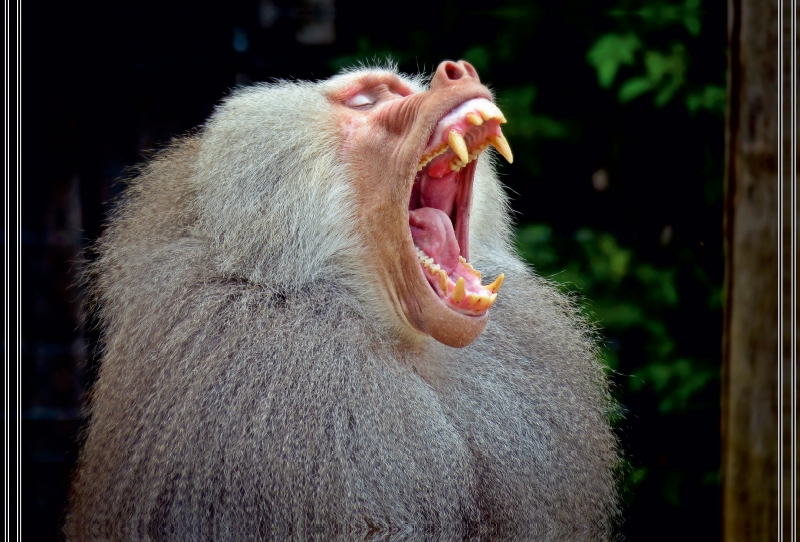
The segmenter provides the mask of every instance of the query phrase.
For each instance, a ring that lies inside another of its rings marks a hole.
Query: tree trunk
[[[778,317],[779,305],[778,274],[779,257],[778,232],[779,181],[778,176],[779,123],[778,52],[780,33],[778,26],[779,0],[729,0],[729,40],[728,111],[726,141],[725,270],[725,305],[724,310],[722,419],[723,537],[726,542],[778,540],[778,369],[779,351]]]

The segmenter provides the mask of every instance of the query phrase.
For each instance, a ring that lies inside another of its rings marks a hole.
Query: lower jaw
[[[424,302],[420,303],[415,314],[408,314],[409,320],[414,328],[420,332],[447,346],[455,348],[463,348],[474,342],[484,330],[488,322],[488,312],[473,316],[459,313],[449,307],[431,291]]]

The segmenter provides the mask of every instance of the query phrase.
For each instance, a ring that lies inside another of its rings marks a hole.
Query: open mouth
[[[491,284],[483,285],[481,273],[469,263],[469,223],[474,175],[478,156],[491,144],[510,164],[513,160],[511,150],[499,126],[507,121],[498,108],[486,98],[474,98],[463,103],[441,118],[422,154],[409,201],[409,225],[422,271],[434,291],[447,306],[462,314],[477,316],[483,315],[494,302],[504,277],[501,273]]]

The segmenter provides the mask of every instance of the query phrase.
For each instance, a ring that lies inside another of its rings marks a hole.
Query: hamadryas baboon
[[[566,298],[525,266],[512,250],[506,198],[485,149],[491,146],[510,162],[513,156],[500,126],[507,121],[470,64],[446,61],[431,79],[405,77],[390,69],[358,69],[321,82],[278,82],[237,90],[198,131],[172,144],[142,167],[111,218],[88,273],[91,299],[103,332],[102,363],[89,400],[90,421],[74,483],[65,529],[69,540],[149,540],[380,539],[389,536],[456,539],[475,537],[573,541],[609,539],[615,514],[616,443],[607,420],[611,404],[590,332]]]

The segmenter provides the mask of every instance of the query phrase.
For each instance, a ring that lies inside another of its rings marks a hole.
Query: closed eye
[[[367,109],[374,105],[375,101],[374,97],[366,94],[358,94],[347,100],[346,105],[349,107],[357,109]]]

